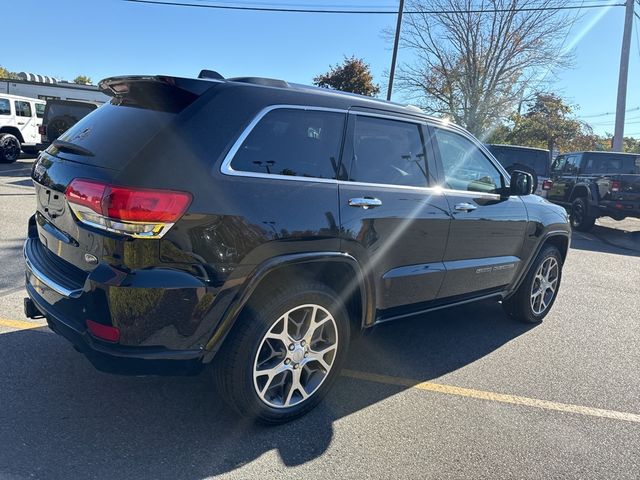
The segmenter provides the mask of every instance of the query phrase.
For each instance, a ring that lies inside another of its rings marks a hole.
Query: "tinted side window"
[[[491,162],[475,144],[463,136],[453,132],[435,128],[435,138],[443,167],[445,178],[445,186],[450,189],[490,193],[496,193],[503,187],[500,173]]]
[[[341,113],[320,111],[291,109],[277,109],[266,114],[253,129],[243,143],[231,162],[231,167],[238,171],[321,178],[336,178],[345,119],[345,115]]]
[[[585,170],[586,173],[599,173],[604,174],[608,173],[625,174],[632,174],[636,173],[635,160],[632,156],[612,155],[599,155],[590,155],[586,161]]]
[[[35,106],[36,114],[37,118],[44,118],[45,104],[42,104],[36,103]]]
[[[21,101],[15,101],[15,105],[16,113],[17,116],[27,117],[31,117],[32,113],[31,106],[29,102]]]
[[[10,115],[11,113],[9,100],[7,99],[0,98],[0,115]]]
[[[580,161],[580,157],[575,155],[571,155],[573,156],[569,156],[564,167],[564,172],[568,174],[577,174],[579,170]]]
[[[559,173],[563,170],[567,160],[567,158],[562,156],[558,156],[560,157],[557,157],[553,164],[552,169],[553,173]]]
[[[427,173],[425,143],[421,125],[402,121],[364,116],[357,116],[354,132],[354,155],[349,176],[350,181],[395,185],[424,187],[428,186]]]

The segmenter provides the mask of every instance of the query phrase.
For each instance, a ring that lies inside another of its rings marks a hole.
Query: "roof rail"
[[[228,78],[229,81],[247,83],[273,87],[287,88],[291,87],[289,83],[283,80],[267,78],[259,77],[236,77],[234,78]]]
[[[212,70],[202,69],[204,70],[201,70],[198,76],[199,79],[207,79],[224,80],[223,76],[217,72]]]

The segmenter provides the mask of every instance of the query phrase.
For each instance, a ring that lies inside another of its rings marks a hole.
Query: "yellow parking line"
[[[575,414],[640,423],[640,414],[630,413],[556,402],[532,398],[466,388],[429,382],[419,382],[415,380],[344,369],[342,375],[350,378],[429,391],[434,392],[518,405]]]
[[[18,330],[33,329],[47,326],[45,324],[23,321],[0,318],[0,327],[6,327]]]

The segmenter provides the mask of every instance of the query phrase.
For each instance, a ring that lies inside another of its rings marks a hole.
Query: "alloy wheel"
[[[259,345],[253,365],[253,379],[256,392],[261,401],[273,408],[287,408],[303,402],[316,392],[328,376],[336,359],[338,344],[338,329],[333,315],[324,307],[314,304],[306,304],[292,308],[276,320],[267,332]]]
[[[549,257],[543,261],[537,270],[533,280],[530,298],[530,303],[532,310],[535,315],[540,315],[546,311],[555,296],[558,284],[559,274],[559,266],[556,257]]]

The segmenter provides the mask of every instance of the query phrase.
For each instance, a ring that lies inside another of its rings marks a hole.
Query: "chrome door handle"
[[[368,197],[358,197],[356,198],[352,198],[348,201],[349,206],[358,207],[362,207],[360,208],[367,209],[377,207],[382,205],[382,201],[376,198]]]
[[[462,212],[468,212],[477,209],[477,206],[474,205],[469,203],[463,202],[465,203],[460,203],[456,205],[455,205],[454,209],[457,211]]]

